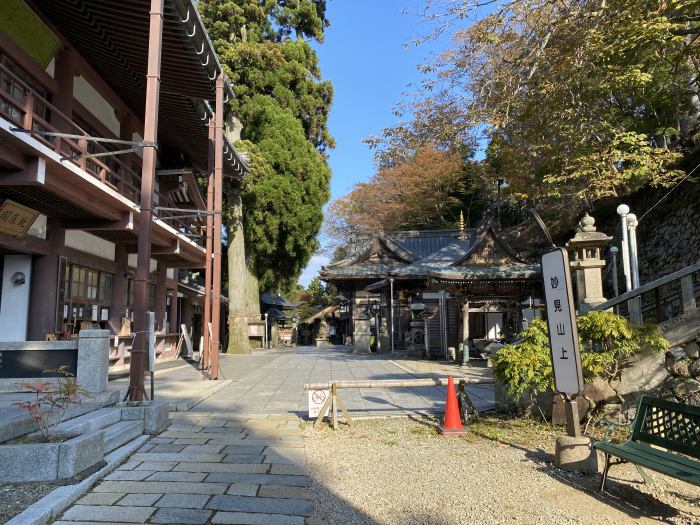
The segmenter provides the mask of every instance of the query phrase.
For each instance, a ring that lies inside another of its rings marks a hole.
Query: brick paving
[[[305,464],[303,443],[298,417],[292,414],[245,416],[229,412],[187,412],[171,414],[172,425],[159,436],[149,441],[125,463],[96,486],[58,519],[54,525],[139,524],[230,524],[303,525],[312,523],[313,495],[308,488],[311,484]]]

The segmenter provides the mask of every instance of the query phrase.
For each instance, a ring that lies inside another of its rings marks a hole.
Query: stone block
[[[109,330],[81,330],[79,335],[78,346],[78,364],[76,378],[78,383],[84,388],[94,393],[99,393],[104,392],[107,388],[109,359],[109,340],[110,334]]]
[[[187,453],[192,453],[203,454],[201,453],[210,454],[219,454],[226,445],[208,444],[203,445],[186,445],[182,452]]]
[[[82,505],[111,505],[124,496],[124,494],[120,493],[89,493],[79,500],[78,500],[77,504]]]
[[[234,445],[225,446],[221,452],[225,454],[242,455],[261,455],[263,451],[264,447],[262,446],[235,445]]]
[[[117,505],[121,506],[134,507],[149,507],[154,506],[155,502],[160,498],[161,498],[162,494],[129,494],[120,499]]]
[[[691,341],[684,346],[685,353],[689,359],[696,359],[700,358],[700,345],[695,341]]]
[[[78,436],[60,444],[59,450],[58,478],[69,478],[103,461],[105,452],[104,447],[104,430],[97,431]]]
[[[172,469],[177,463],[173,461],[166,462],[154,461],[147,461],[139,464],[134,470],[159,471],[159,472],[168,471]]]
[[[204,463],[200,464],[192,463],[179,463],[174,469],[175,471],[208,473],[215,472],[227,472],[253,474],[260,474],[269,472],[269,466],[261,463],[244,464],[230,463]],[[274,472],[281,474],[285,474],[288,472]]]
[[[168,401],[156,400],[155,401],[121,402],[116,405],[121,408],[122,420],[143,420],[144,424],[144,432],[153,434],[163,431],[166,427],[169,421]],[[168,439],[170,436],[161,436],[157,439]]]
[[[224,456],[223,454],[210,454],[188,453],[154,453],[149,452],[145,453],[137,453],[133,455],[131,459],[135,461],[158,461],[190,462],[194,462],[198,463],[203,462],[220,462]]]
[[[293,486],[269,485],[261,485],[258,494],[261,497],[281,498],[288,499],[300,499],[313,500],[314,496],[313,492],[305,488]]]
[[[223,472],[212,473],[207,476],[206,481],[211,482],[246,483],[264,485],[282,485],[304,487],[310,486],[310,479],[306,476],[279,475],[271,474],[243,474]]]
[[[304,525],[304,518],[300,516],[293,516],[274,514],[251,513],[237,512],[217,512],[211,520],[212,524],[217,524],[226,525],[230,524],[243,525]]]
[[[0,445],[0,480],[11,482],[42,481],[51,481],[57,479],[59,459],[59,443],[35,444]]]
[[[251,464],[262,463],[263,459],[263,456],[255,454],[254,455],[248,454],[227,454],[222,461],[222,463],[241,464]]]
[[[175,444],[157,444],[148,451],[152,452],[165,453],[169,453],[176,452],[174,453],[182,452],[187,445]]]
[[[168,508],[160,508],[150,522],[151,523],[166,524],[185,524],[198,525],[207,523],[208,520],[211,513],[210,511],[190,509]]]
[[[301,516],[311,516],[313,512],[313,502],[305,500],[283,499],[226,495],[218,495],[211,498],[206,508],[216,510],[239,512],[277,514]]]
[[[150,476],[154,473],[153,471],[139,470],[133,470],[131,471],[116,471],[105,477],[104,479],[110,481],[140,481],[145,479]]]
[[[587,437],[573,437],[566,436],[557,438],[555,446],[555,466],[563,470],[577,472],[585,472],[594,473],[599,471],[598,455],[597,451],[593,449],[591,439]]]
[[[70,521],[89,521],[131,523],[145,523],[153,513],[155,509],[150,507],[132,507],[110,506],[93,506],[75,505],[67,511],[63,516],[64,519]]]
[[[93,489],[96,492],[148,493],[156,494],[154,493],[167,494],[171,493],[190,494],[224,494],[229,484],[227,483],[201,483],[179,482],[119,481],[104,481]]]
[[[206,474],[204,473],[192,472],[173,471],[169,472],[157,472],[148,477],[148,481],[166,481],[201,482],[205,478]]]
[[[173,508],[183,508],[202,509],[210,497],[206,495],[188,494],[166,494],[163,498],[158,501],[157,505],[158,507]]]
[[[227,494],[231,495],[244,496],[248,496],[253,497],[257,495],[259,490],[260,485],[255,484],[239,483],[234,483],[228,488]]]

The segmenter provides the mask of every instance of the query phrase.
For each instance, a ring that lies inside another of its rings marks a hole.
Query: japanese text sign
[[[549,334],[555,386],[556,391],[563,394],[576,395],[582,390],[583,384],[582,371],[571,284],[568,256],[566,250],[558,248],[543,255],[541,261]]]
[[[7,199],[0,207],[0,232],[14,237],[23,237],[29,229],[38,216],[39,212]]]

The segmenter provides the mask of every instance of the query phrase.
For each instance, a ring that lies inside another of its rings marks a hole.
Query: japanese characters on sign
[[[563,394],[576,395],[582,390],[583,384],[582,371],[570,278],[568,255],[564,249],[558,248],[543,255],[541,261],[552,359],[554,376],[555,390]]]
[[[0,233],[16,237],[23,237],[29,229],[40,213],[8,199],[0,206]]]

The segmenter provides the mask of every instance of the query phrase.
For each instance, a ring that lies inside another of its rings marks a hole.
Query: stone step
[[[130,441],[143,434],[143,421],[136,420],[134,421],[121,421],[110,426],[105,429],[104,441],[105,445],[104,449],[106,454],[110,452]]]
[[[112,408],[102,408],[87,413],[75,418],[63,422],[55,428],[57,432],[76,433],[82,434],[108,427],[117,423],[121,420],[121,410]]]

